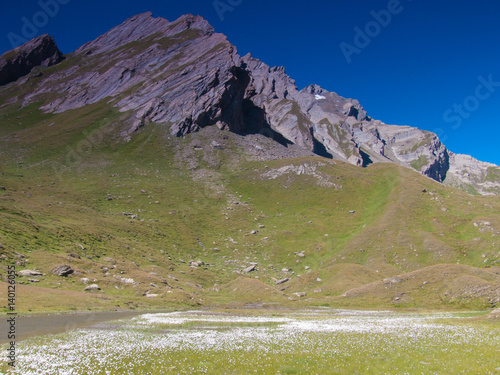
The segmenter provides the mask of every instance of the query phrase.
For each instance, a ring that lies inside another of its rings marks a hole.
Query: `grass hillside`
[[[168,124],[148,124],[126,142],[118,134],[128,126],[123,122],[124,116],[104,101],[58,114],[41,114],[37,102],[20,108],[20,104],[0,100],[0,233],[2,276],[0,295],[6,295],[6,265],[16,264],[16,270],[40,270],[42,276],[18,276],[17,309],[24,312],[122,308],[153,308],[238,303],[305,304],[343,306],[490,308],[500,304],[500,203],[496,196],[472,196],[434,181],[408,169],[391,164],[374,164],[365,169],[317,157],[300,155],[260,135],[241,136],[212,127],[179,139],[168,135]],[[75,272],[64,278],[50,272],[58,265],[69,265]],[[84,291],[89,284],[98,284],[100,290]],[[16,94],[9,85],[0,95]]]

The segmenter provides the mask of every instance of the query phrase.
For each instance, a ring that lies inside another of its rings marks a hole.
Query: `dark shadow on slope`
[[[245,125],[244,134],[261,134],[267,137],[272,139],[277,142],[286,147],[294,144],[280,133],[272,129],[268,123],[266,119],[265,113],[264,109],[257,106],[249,99],[244,99],[242,108],[243,110],[243,117]]]
[[[366,167],[371,164],[373,164],[373,162],[368,154],[361,149],[360,148],[359,152],[361,156],[363,162],[362,167]]]
[[[323,143],[322,143],[315,137],[314,133],[314,129],[310,128],[310,132],[313,142],[313,152],[318,155],[329,159],[333,159],[333,155],[329,153]]]
[[[318,155],[329,159],[333,159],[333,155],[329,153],[324,145],[320,142],[313,136],[313,152]]]
[[[442,155],[442,157],[438,158],[428,169],[425,173],[427,176],[441,183],[445,180],[450,167],[449,160],[449,154],[447,148]]]

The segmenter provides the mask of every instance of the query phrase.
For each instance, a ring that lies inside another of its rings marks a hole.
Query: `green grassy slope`
[[[17,263],[17,270],[36,269],[45,275],[22,277],[18,309],[36,311],[95,308],[188,306],[222,303],[268,302],[368,306],[393,306],[395,296],[406,291],[382,292],[384,280],[399,275],[437,274],[447,267],[466,266],[445,279],[454,296],[462,296],[470,285],[486,291],[458,300],[444,295],[443,287],[422,289],[410,299],[398,298],[398,306],[490,307],[499,304],[499,249],[500,205],[497,197],[475,196],[444,186],[413,171],[390,164],[375,164],[365,169],[316,157],[264,160],[247,156],[256,141],[268,146],[270,141],[260,136],[244,137],[210,127],[181,139],[168,136],[168,124],[149,124],[125,143],[118,135],[125,128],[124,115],[102,102],[58,114],[42,114],[35,103],[20,109],[17,103],[0,106],[0,187],[0,240],[3,266]],[[77,272],[69,277],[54,276],[50,270],[61,264],[68,264]],[[82,278],[98,284],[102,291],[86,292]],[[257,269],[248,273],[241,271],[255,262]],[[222,149],[210,147],[213,140],[223,145]],[[408,293],[416,287],[410,283],[399,283],[407,286]],[[189,261],[203,261],[196,266]],[[289,281],[275,284],[288,277]]]

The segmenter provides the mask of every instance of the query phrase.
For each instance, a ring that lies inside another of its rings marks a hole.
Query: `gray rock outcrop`
[[[444,182],[449,185],[453,186],[472,193],[478,193],[484,195],[499,194],[500,168],[494,164],[480,161],[468,155],[457,154],[450,152],[450,167]]]
[[[58,48],[52,37],[46,34],[44,34],[12,50],[7,52],[0,56],[0,85],[4,85],[13,82],[22,77],[30,73],[35,66],[50,66],[62,61],[63,57],[62,53]]]
[[[68,276],[73,273],[74,273],[74,271],[70,266],[66,265],[62,265],[55,267],[52,271],[52,273],[58,276],[62,276],[64,277]]]
[[[22,270],[18,272],[19,275],[24,276],[41,276],[42,274],[41,272],[33,270]]]

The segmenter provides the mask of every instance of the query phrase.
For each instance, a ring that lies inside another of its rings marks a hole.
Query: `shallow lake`
[[[143,314],[127,319],[101,322],[60,334],[34,337],[17,344],[17,368],[11,373],[24,374],[291,374],[455,374],[461,373],[480,374],[500,374],[500,329],[496,326],[473,323],[467,318],[471,313],[405,313],[385,311],[358,311],[323,309],[310,309],[295,311],[272,310],[194,311]],[[0,363],[4,372],[8,370],[6,362]]]

